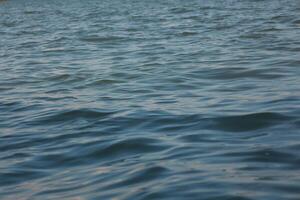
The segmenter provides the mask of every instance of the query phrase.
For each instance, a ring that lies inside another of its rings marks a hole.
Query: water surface
[[[188,1],[176,0],[88,0],[84,1],[74,0],[7,0],[0,3],[0,199],[26,199],[30,200],[49,199],[86,200],[103,199],[140,199],[267,200],[300,200],[300,68],[300,2],[296,0],[192,0]]]

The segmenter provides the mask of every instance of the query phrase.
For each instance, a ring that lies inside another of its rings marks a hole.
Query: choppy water
[[[83,0],[7,0],[0,3],[0,199],[68,199],[72,200],[91,199],[181,199],[300,200],[300,194],[300,25],[300,0],[193,0],[189,1],[173,0]]]

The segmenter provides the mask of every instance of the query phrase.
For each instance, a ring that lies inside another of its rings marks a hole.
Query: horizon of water
[[[0,199],[7,200],[67,199],[72,200],[116,199],[120,200],[157,199],[177,199],[296,200],[300,200],[300,68],[300,1],[296,0],[227,0],[193,0],[189,1],[173,0],[85,0],[50,0],[7,0],[0,3]]]

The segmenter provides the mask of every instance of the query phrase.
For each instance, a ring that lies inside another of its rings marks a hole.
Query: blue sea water
[[[300,200],[300,0],[84,0],[1,0],[0,5],[0,200],[46,200],[51,199],[84,200],[106,199],[123,200],[181,199],[218,200]]]

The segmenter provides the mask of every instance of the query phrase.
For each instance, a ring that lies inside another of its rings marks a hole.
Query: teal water
[[[168,199],[235,200],[300,200],[300,192],[300,0],[192,0],[188,1],[176,0],[85,0],[7,0],[0,3],[0,200],[39,200],[56,199],[79,200],[109,199],[124,200]]]

